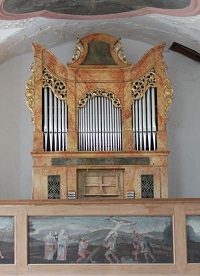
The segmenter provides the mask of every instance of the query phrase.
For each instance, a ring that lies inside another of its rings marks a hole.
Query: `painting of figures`
[[[195,216],[191,215],[186,217],[186,226],[187,244],[187,259],[188,263],[200,263],[200,216]]]
[[[13,217],[5,216],[0,216],[0,265],[3,264],[14,264],[14,219]]]
[[[132,264],[145,263],[173,263],[173,241],[172,218],[169,216],[126,216],[88,216],[72,217],[66,216],[62,217],[54,216],[33,216],[28,218],[29,227],[28,236],[28,260],[29,264],[51,263],[81,264],[86,263],[91,264],[128,263]]]

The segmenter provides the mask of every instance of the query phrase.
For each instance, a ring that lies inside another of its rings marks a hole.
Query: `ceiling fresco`
[[[5,0],[3,4],[3,8],[5,12],[17,14],[28,13],[36,12],[45,10],[56,13],[76,15],[94,15],[113,14],[134,11],[149,7],[153,8],[166,9],[182,9],[187,7],[191,4],[191,0],[180,0],[176,1],[172,0],[128,0],[86,0],[39,0]]]
[[[71,41],[75,45],[77,38],[81,38],[92,33],[104,33],[113,35],[113,36],[149,44],[149,48],[159,43],[165,42],[165,51],[170,51],[172,43],[176,42],[175,46],[182,45],[200,53],[200,0],[0,0],[0,64],[5,62],[12,58],[23,54],[32,52],[32,43],[38,43],[49,49]]]

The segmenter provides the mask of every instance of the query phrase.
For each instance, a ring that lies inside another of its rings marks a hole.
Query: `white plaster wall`
[[[1,84],[0,99],[0,153],[1,157],[0,166],[0,199],[30,199],[32,187],[32,160],[30,152],[32,151],[32,140],[33,126],[30,120],[31,114],[28,109],[25,102],[25,95],[26,83],[31,73],[29,69],[33,59],[32,53],[17,57],[5,63],[0,65],[0,80]],[[200,107],[199,109],[200,95],[200,70],[199,63],[193,61],[179,54],[171,52],[165,52],[165,60],[168,66],[168,74],[172,82],[174,90],[174,99],[173,104],[169,112],[170,119],[167,125],[168,133],[169,148],[171,152],[169,158],[169,197],[199,197],[200,191],[198,182],[200,178],[199,159],[199,138],[200,132],[199,127]],[[123,40],[124,52],[130,62],[135,63],[141,58],[144,53],[153,46],[135,41]],[[62,45],[51,50],[62,63],[70,62],[74,51],[75,40],[73,42]]]

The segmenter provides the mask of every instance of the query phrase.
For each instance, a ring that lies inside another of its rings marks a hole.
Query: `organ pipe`
[[[111,100],[105,97],[101,96],[96,96],[88,100],[87,104],[79,109],[78,120],[79,118],[78,126],[79,136],[79,151],[121,151],[121,109],[114,106]]]
[[[156,150],[157,146],[156,142],[157,122],[156,118],[157,118],[156,96],[156,90],[154,87],[150,87],[146,92],[142,98],[138,100],[135,100],[134,104],[132,106],[133,126],[134,142],[136,151],[137,150]]]
[[[56,97],[56,96],[52,91],[51,89],[47,87],[43,89],[43,121],[44,143],[44,150],[47,151],[65,151],[67,147],[67,104]]]

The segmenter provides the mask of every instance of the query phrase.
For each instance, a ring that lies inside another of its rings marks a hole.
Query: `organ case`
[[[170,81],[166,75],[166,66],[163,60],[164,43],[151,48],[136,64],[129,63],[124,55],[121,40],[106,34],[93,34],[77,40],[76,49],[71,62],[66,65],[61,64],[53,54],[41,45],[33,44],[34,58],[34,63],[32,67],[32,75],[27,83],[26,96],[27,105],[32,110],[32,119],[34,126],[32,155],[33,159],[33,199],[97,199],[162,198],[168,197],[168,155],[166,125],[168,109],[172,101],[173,93]]]

